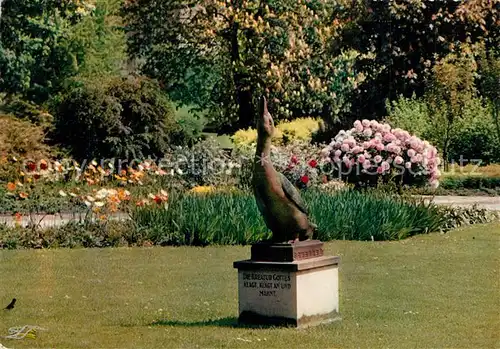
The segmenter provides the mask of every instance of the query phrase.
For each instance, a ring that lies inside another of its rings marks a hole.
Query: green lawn
[[[36,325],[49,329],[36,338],[19,341],[0,339],[0,343],[9,348],[300,348],[500,348],[500,223],[462,229],[445,234],[430,234],[396,242],[362,242],[340,241],[327,244],[327,253],[341,255],[341,322],[303,330],[284,328],[251,329],[234,327],[237,314],[237,275],[231,262],[249,257],[249,247],[80,249],[76,250],[36,250],[0,251],[0,302],[6,305],[13,296],[19,299],[13,311],[0,311],[0,335],[6,335],[9,327],[27,324]],[[163,325],[150,325],[156,320],[162,320]]]

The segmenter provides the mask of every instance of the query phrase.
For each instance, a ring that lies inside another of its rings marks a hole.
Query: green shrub
[[[461,189],[500,189],[500,177],[492,177],[474,176],[460,176],[446,177],[442,180],[441,185],[443,189],[448,189],[452,190]]]
[[[461,157],[468,160],[480,159],[486,164],[500,161],[500,142],[496,135],[494,114],[492,106],[487,104],[485,100],[478,98],[473,98],[466,103],[459,117],[455,118],[449,135],[448,154],[448,160],[460,161]],[[402,97],[397,100],[386,104],[388,115],[385,120],[392,126],[405,129],[437,146],[442,153],[445,135],[441,123],[446,116],[432,114],[444,112],[436,109],[432,112],[425,99],[417,99],[414,95],[411,99]]]
[[[135,158],[159,155],[168,149],[171,133],[177,130],[172,106],[155,81],[140,77],[129,77],[127,78],[111,78],[106,81],[87,81],[81,86],[74,87],[54,103],[56,107],[54,140],[68,148],[73,156],[79,160],[93,158]]]
[[[208,121],[201,115],[197,115],[191,108],[187,107],[176,107],[175,116],[176,121],[179,127],[177,131],[172,134],[172,141],[177,145],[193,146],[196,143],[204,138],[203,131]]]
[[[482,160],[482,164],[487,164],[500,162],[500,140],[498,140],[495,127],[492,106],[484,105],[482,100],[477,99],[464,111],[463,120],[460,126],[460,131],[450,140],[449,155],[450,159],[454,159],[458,162],[462,156],[465,160]]]
[[[386,108],[388,115],[385,121],[395,128],[400,128],[407,131],[412,134],[427,139],[429,128],[429,110],[424,100],[417,98],[414,93],[411,98],[407,98],[401,95],[396,101],[386,101]]]

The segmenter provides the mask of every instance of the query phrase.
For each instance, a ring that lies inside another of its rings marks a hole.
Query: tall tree
[[[374,54],[358,60],[356,68],[366,73],[367,78],[359,89],[361,93],[354,95],[353,117],[363,116],[370,118],[380,117],[384,112],[386,99],[394,100],[399,94],[409,97],[414,93],[421,97],[430,83],[434,65],[446,55],[457,53],[461,44],[477,45],[486,44],[487,50],[500,46],[500,3],[494,0],[437,1],[417,0],[395,0],[387,1],[368,0],[357,2],[343,14],[342,20],[349,22],[344,28],[342,45],[338,49],[352,48],[366,54],[370,52]]]
[[[19,94],[28,99],[38,102],[46,100],[51,93],[59,87],[64,79],[76,72],[76,57],[71,51],[69,39],[71,27],[93,11],[93,5],[83,1],[71,0],[4,0],[2,4],[2,15],[0,19],[0,89],[10,94]]]
[[[332,120],[349,107],[347,96],[364,77],[354,72],[353,66],[358,53],[353,50],[345,50],[334,56],[329,54],[332,43],[338,36],[342,23],[335,19],[337,13],[351,1],[261,0],[127,0],[124,7],[129,38],[129,51],[144,62],[143,69],[146,73],[160,79],[171,96],[185,103],[194,103],[211,111],[211,115],[234,129],[253,125],[256,97],[267,92],[272,100],[273,112],[277,117],[288,118],[298,115],[319,115]]]

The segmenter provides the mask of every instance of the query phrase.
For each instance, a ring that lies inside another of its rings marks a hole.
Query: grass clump
[[[272,234],[267,228],[255,203],[255,199],[250,193],[237,191],[193,191],[189,193],[177,193],[170,196],[168,206],[156,205],[137,207],[131,210],[131,219],[124,221],[102,220],[98,216],[94,219],[87,218],[58,227],[43,229],[34,225],[29,228],[0,226],[0,249],[76,247],[101,247],[171,245],[177,246],[186,245],[196,246],[219,245],[246,245],[270,238]],[[407,198],[376,191],[362,192],[350,190],[343,190],[331,195],[314,189],[304,193],[304,198],[310,209],[311,219],[319,226],[315,237],[323,241],[338,240],[360,240],[364,241],[401,240],[417,234],[423,234],[435,231],[444,231],[465,225],[490,222],[499,219],[497,215],[487,210],[474,208],[459,208],[443,207],[417,199]]]

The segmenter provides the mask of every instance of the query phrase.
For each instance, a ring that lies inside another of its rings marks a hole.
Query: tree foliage
[[[122,0],[28,0],[4,0],[2,4],[2,15],[0,19],[0,89],[10,95],[19,95],[28,100],[38,103],[43,103],[63,88],[68,78],[76,76],[104,75],[119,72],[126,58],[124,33],[119,29],[120,19],[116,15]]]
[[[340,113],[349,107],[347,96],[364,77],[354,73],[353,66],[358,54],[352,50],[346,50],[335,56],[330,55],[330,47],[343,26],[335,17],[350,1],[261,0],[205,0],[201,1],[183,0],[167,0],[159,2],[152,0],[128,0],[124,6],[131,53],[144,60],[143,70],[148,74],[161,79],[165,87],[173,97],[187,103],[195,103],[210,110],[213,116],[232,124],[234,129],[252,125],[255,114],[255,99],[265,92],[272,98],[275,117],[284,118],[300,115],[319,115],[334,121]]]
[[[97,82],[92,80],[79,87],[72,89],[64,95],[54,112],[55,116],[55,131],[52,136],[54,140],[67,148],[75,158],[80,159],[115,157],[126,159],[160,155],[168,149],[171,132],[177,130],[171,103],[165,96],[155,81],[139,77],[115,78]]]
[[[465,43],[469,44],[474,52],[479,52],[478,47],[484,44],[487,51],[500,46],[500,13],[497,1],[483,0],[451,1],[401,0],[381,1],[369,0],[356,2],[354,6],[344,13],[340,20],[346,23],[342,34],[343,38],[341,48],[352,48],[366,55],[357,61],[356,69],[365,73],[366,79],[359,89],[361,93],[354,95],[353,119],[362,115],[368,118],[380,117],[384,110],[385,99],[395,100],[401,94],[409,98],[414,92],[421,97],[429,85],[434,65],[446,55],[459,53],[461,45]]]

